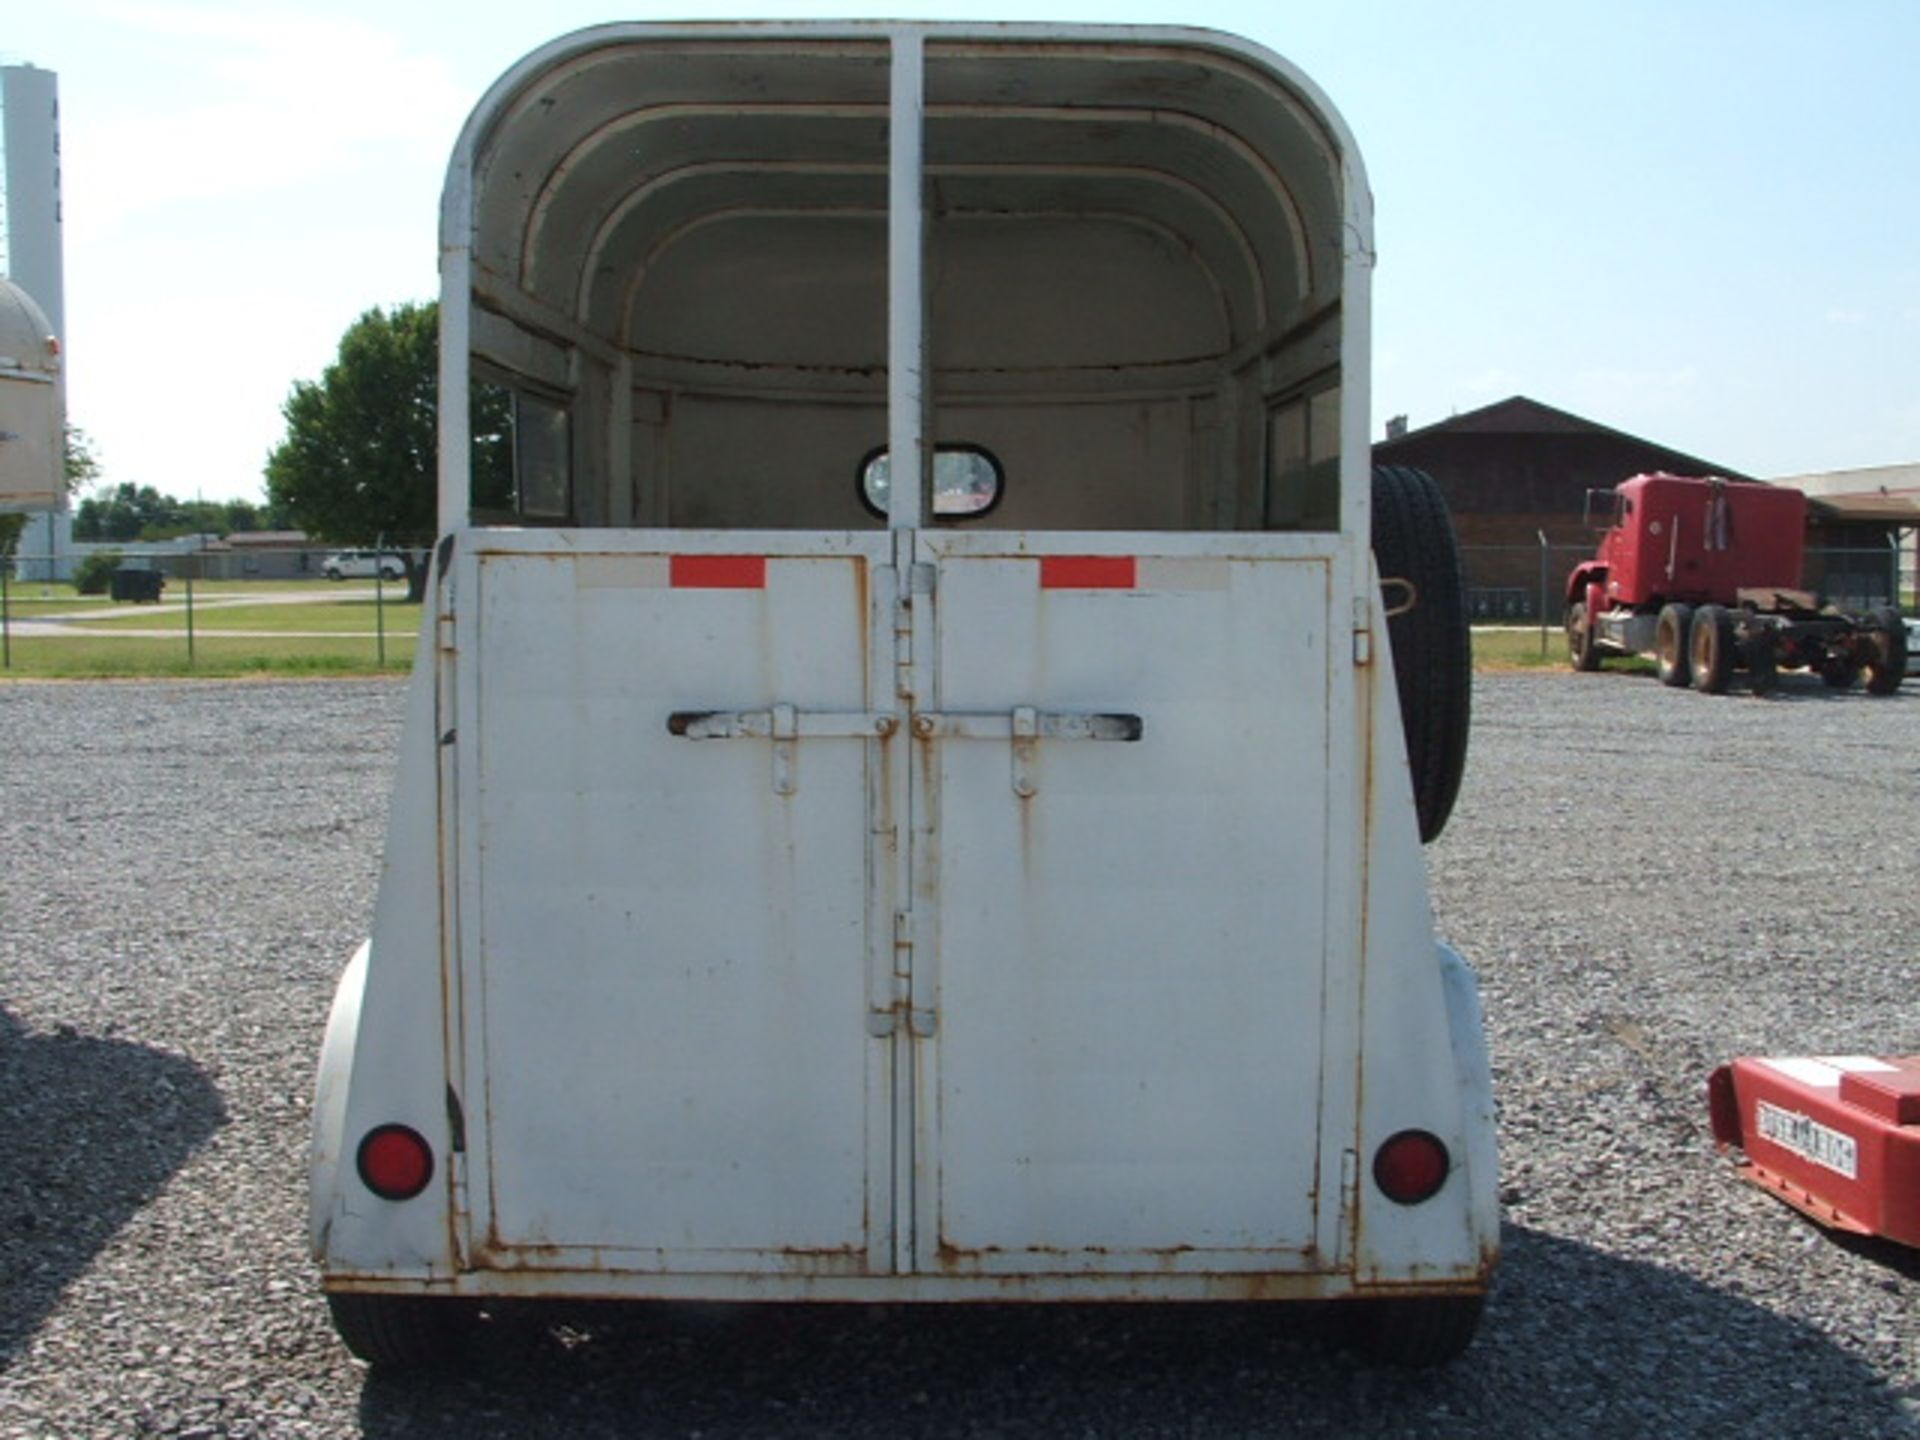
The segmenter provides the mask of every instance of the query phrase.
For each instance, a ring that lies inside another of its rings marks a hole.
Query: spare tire
[[[1372,548],[1383,583],[1383,601],[1390,613],[1387,624],[1421,838],[1428,843],[1441,833],[1455,801],[1465,766],[1470,723],[1472,664],[1463,565],[1446,505],[1437,484],[1424,471],[1402,466],[1374,466],[1372,473]]]

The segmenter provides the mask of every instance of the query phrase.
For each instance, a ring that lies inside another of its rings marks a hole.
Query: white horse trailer
[[[1367,464],[1370,201],[1358,155],[1335,111],[1297,70],[1252,43],[1193,29],[890,23],[613,25],[559,39],[514,67],[477,107],[452,158],[442,212],[441,523],[371,936],[343,977],[321,1060],[312,1157],[312,1237],[340,1333],[362,1357],[398,1366],[457,1351],[475,1304],[524,1297],[873,1302],[1338,1300],[1376,1354],[1430,1363],[1467,1344],[1499,1239],[1487,1060],[1472,974],[1433,934],[1421,846],[1450,805],[1464,747],[1467,682],[1456,550],[1429,481]]]

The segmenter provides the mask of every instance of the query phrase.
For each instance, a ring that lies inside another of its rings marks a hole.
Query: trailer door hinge
[[[460,1096],[452,1084],[447,1084],[445,1096],[451,1150],[456,1153],[464,1152],[467,1148],[465,1111]]]
[[[891,961],[885,972],[877,978],[875,992],[870,995],[867,1028],[869,1035],[880,1038],[898,1033],[903,1017],[914,1034],[925,1036],[933,1033],[932,1012],[915,1010],[912,1005],[912,954],[915,937],[915,916],[911,910],[896,910],[893,914]]]
[[[913,662],[913,597],[931,597],[935,587],[935,566],[925,563],[914,563],[908,567],[906,590],[895,597],[893,608],[894,652],[895,663],[902,673],[903,693],[906,672]]]
[[[1353,660],[1357,667],[1368,667],[1372,661],[1372,620],[1371,603],[1368,597],[1356,596],[1353,602]]]
[[[885,971],[877,976],[874,992],[869,997],[865,1032],[878,1038],[899,1033],[902,1015],[918,1030],[918,1016],[912,1016],[912,997],[914,993],[914,911],[896,909],[893,916],[893,953]]]
[[[1357,1254],[1359,1218],[1359,1156],[1353,1149],[1346,1149],[1341,1152],[1340,1207],[1336,1243],[1336,1268],[1345,1269],[1353,1265]]]

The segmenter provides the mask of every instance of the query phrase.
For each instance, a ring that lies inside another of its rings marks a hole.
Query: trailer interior
[[[1342,407],[1343,355],[1365,332],[1365,183],[1305,80],[1294,89],[1229,49],[1049,40],[994,26],[936,35],[898,64],[899,41],[879,26],[812,42],[738,27],[624,45],[590,31],[507,74],[480,112],[496,118],[453,162],[444,233],[471,237],[468,254],[449,246],[447,291],[470,285],[470,370],[454,355],[442,382],[472,388],[471,420],[456,412],[443,449],[442,529],[465,524],[862,530],[886,525],[890,442],[920,430],[932,523],[1018,530],[1335,530],[1364,522],[1364,496],[1340,497],[1339,452],[1364,446],[1365,366]]]

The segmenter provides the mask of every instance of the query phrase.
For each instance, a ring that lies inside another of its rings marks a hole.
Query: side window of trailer
[[[570,407],[560,398],[483,379],[474,382],[470,404],[472,493],[475,518],[485,521],[565,523],[573,519],[572,452],[572,421]]]
[[[1336,379],[1290,395],[1268,406],[1266,434],[1266,528],[1282,530],[1331,530],[1339,527],[1339,455],[1340,387]]]

